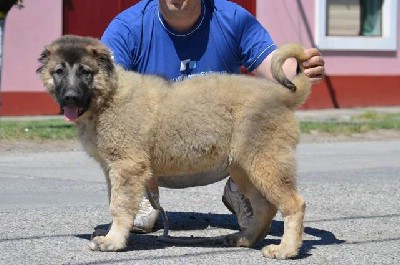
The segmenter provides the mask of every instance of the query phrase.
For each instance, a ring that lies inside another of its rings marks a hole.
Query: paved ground
[[[385,141],[319,143],[300,144],[298,149],[299,179],[299,189],[307,201],[307,211],[305,223],[305,240],[298,259],[289,261],[276,261],[263,258],[259,249],[264,245],[278,242],[283,230],[283,224],[279,215],[273,223],[271,235],[253,249],[239,248],[226,248],[216,245],[174,246],[156,240],[162,229],[147,235],[132,235],[128,251],[117,253],[105,253],[91,252],[86,248],[91,233],[96,226],[105,227],[111,220],[107,209],[106,188],[101,171],[82,151],[54,152],[26,152],[0,153],[0,264],[234,264],[400,264],[400,140]],[[171,235],[204,237],[233,233],[238,228],[235,219],[220,202],[224,181],[206,187],[181,190],[161,189],[161,202],[167,211],[171,222]]]

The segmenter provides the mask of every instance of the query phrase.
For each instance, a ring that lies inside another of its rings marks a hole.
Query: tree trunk
[[[22,8],[23,6],[22,4],[23,0],[0,0],[0,93],[1,91],[2,70],[3,54],[3,45],[5,26],[6,17],[11,8],[15,5],[19,8]],[[0,100],[0,104],[1,106],[1,102]]]

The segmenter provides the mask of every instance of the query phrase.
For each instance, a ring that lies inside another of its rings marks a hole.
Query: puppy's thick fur
[[[279,209],[284,219],[284,233],[280,244],[265,246],[262,251],[265,256],[282,259],[296,256],[302,241],[305,202],[296,190],[295,177],[296,173],[295,150],[299,135],[298,125],[294,117],[294,109],[308,98],[311,86],[309,79],[300,71],[291,83],[285,76],[282,69],[283,62],[290,57],[295,57],[299,63],[308,59],[299,45],[285,46],[277,50],[273,57],[272,72],[279,84],[259,78],[240,75],[214,74],[201,76],[175,83],[171,83],[161,78],[127,71],[113,64],[109,51],[96,39],[73,36],[63,36],[46,47],[41,55],[39,72],[44,85],[64,110],[66,117],[76,122],[79,138],[88,154],[97,160],[104,170],[109,187],[110,209],[113,219],[112,225],[107,235],[95,237],[90,244],[92,250],[115,251],[125,249],[130,231],[143,194],[146,181],[153,176],[186,175],[211,170],[229,161],[228,172],[243,193],[250,199],[254,212],[253,224],[245,230],[225,237],[227,244],[234,246],[250,246],[261,240],[267,235],[272,219]]]

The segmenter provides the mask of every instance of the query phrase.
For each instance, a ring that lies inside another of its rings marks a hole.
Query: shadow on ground
[[[197,213],[191,212],[167,212],[170,223],[170,235],[173,236],[173,231],[203,230],[212,227],[223,229],[233,230],[232,233],[237,232],[239,229],[235,216],[231,214]],[[305,234],[315,237],[315,240],[304,240],[297,259],[305,258],[310,256],[309,252],[317,246],[322,245],[343,244],[345,241],[337,239],[333,233],[329,231],[309,227],[305,227]],[[126,251],[137,250],[141,250],[160,249],[168,247],[172,245],[185,246],[181,244],[173,244],[162,242],[158,235],[148,234],[131,234],[130,238],[131,244],[127,247]],[[269,236],[254,246],[253,249],[259,249],[268,244],[280,244],[280,239],[270,239],[271,236],[278,237],[282,237],[284,226],[282,221],[273,221]],[[190,247],[224,247],[224,245],[217,243],[200,243],[190,244]],[[107,230],[110,224],[104,224],[95,227],[95,230]],[[155,227],[155,231],[163,229],[161,217]],[[75,235],[86,240],[92,239],[90,234]],[[192,237],[196,239],[205,239],[208,237]],[[182,236],[177,238],[185,239]]]

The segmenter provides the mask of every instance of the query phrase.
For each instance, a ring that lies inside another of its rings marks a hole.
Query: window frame
[[[397,34],[398,28],[397,30],[398,0],[384,0],[382,10],[382,36],[377,37],[369,36],[357,36],[353,37],[349,36],[326,36],[327,24],[327,0],[315,0],[315,43],[318,48],[322,50],[346,50],[369,51],[397,51]]]

